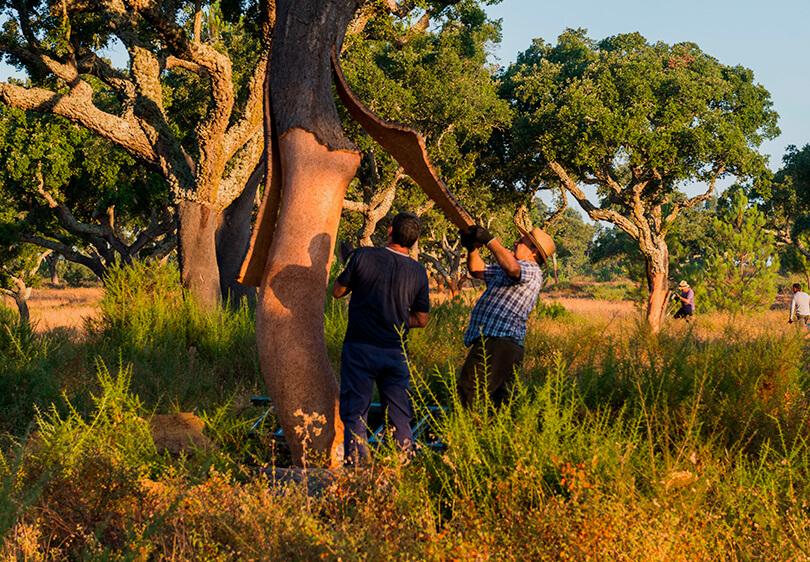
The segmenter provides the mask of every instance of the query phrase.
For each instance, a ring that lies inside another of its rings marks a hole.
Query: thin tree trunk
[[[30,325],[30,313],[28,305],[28,299],[30,296],[30,288],[25,293],[15,293],[15,303],[17,307],[20,319],[20,323],[24,325]]]
[[[212,309],[218,306],[221,300],[220,279],[216,253],[216,235],[219,217],[217,212],[211,208],[197,202],[181,201],[178,205],[179,226],[178,241],[178,253],[183,287],[188,289],[200,305],[207,309]]]
[[[46,260],[48,267],[50,282],[52,285],[57,286],[61,284],[58,272],[57,265],[58,267],[59,254],[52,253]]]
[[[338,387],[329,362],[324,338],[323,309],[327,285],[329,262],[333,251],[345,191],[359,164],[359,154],[343,133],[333,100],[330,55],[333,45],[338,44],[359,2],[330,0],[279,0],[272,58],[270,66],[273,115],[276,130],[271,138],[278,139],[277,150],[280,160],[281,184],[281,204],[261,285],[257,313],[257,338],[262,372],[296,463],[307,465],[315,463],[337,464],[343,435],[338,415]],[[271,174],[278,173],[274,165]]]
[[[244,190],[222,214],[219,227],[216,234],[216,251],[222,297],[228,301],[231,307],[237,308],[244,297],[250,306],[255,306],[256,292],[255,288],[239,284],[236,280],[249,247],[251,232],[251,221],[258,185],[264,174],[264,166],[261,162],[250,178]]]
[[[646,275],[649,293],[646,314],[646,318],[652,332],[657,334],[661,328],[666,308],[669,293],[668,284],[668,249],[665,242],[660,241],[659,246],[651,252],[645,254]]]

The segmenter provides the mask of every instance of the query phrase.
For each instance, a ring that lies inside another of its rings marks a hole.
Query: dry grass
[[[44,332],[58,328],[67,328],[79,330],[83,330],[85,318],[94,318],[98,316],[98,304],[103,294],[103,289],[99,287],[81,288],[41,288],[33,290],[29,305],[32,320],[38,332]],[[4,304],[12,308],[15,306],[12,300],[4,297]]]

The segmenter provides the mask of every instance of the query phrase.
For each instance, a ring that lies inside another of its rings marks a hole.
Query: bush
[[[765,227],[765,217],[757,208],[748,206],[748,199],[738,190],[720,217],[713,220],[711,241],[706,264],[696,295],[700,300],[703,310],[750,311],[769,307],[773,303],[776,291],[776,281],[779,264],[774,237]]]
[[[19,321],[17,314],[0,304],[0,433],[7,432],[19,436],[31,421],[36,405],[45,406],[59,396],[59,383],[53,372],[58,361],[58,347],[53,337],[37,335],[31,325]]]
[[[593,298],[597,300],[618,301],[630,300],[631,301],[638,301],[642,299],[641,291],[638,284],[627,281],[619,281],[621,282],[603,283],[591,285],[586,288],[586,293]]]
[[[153,404],[163,398],[184,409],[214,406],[222,402],[222,397],[253,393],[262,386],[255,342],[255,322],[253,312],[245,305],[235,311],[228,309],[204,310],[180,287],[179,274],[175,266],[136,262],[130,266],[112,268],[105,282],[105,294],[100,304],[101,316],[89,325],[90,340],[97,343],[96,352],[110,361],[119,359],[134,366],[133,389],[148,403]]]

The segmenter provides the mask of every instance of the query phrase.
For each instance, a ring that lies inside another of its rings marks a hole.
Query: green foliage
[[[114,266],[105,280],[105,293],[100,305],[101,317],[89,325],[91,337],[100,347],[98,351],[111,358],[118,356],[126,363],[132,363],[135,371],[134,390],[152,404],[163,398],[174,402],[181,407],[209,406],[212,396],[230,396],[237,392],[256,388],[260,380],[254,333],[255,317],[245,304],[233,313],[224,309],[206,310],[197,305],[191,296],[181,288],[176,265],[136,262],[129,266]]]
[[[22,434],[31,422],[35,408],[39,406],[45,407],[59,396],[59,382],[54,376],[53,372],[60,357],[57,343],[50,337],[37,334],[30,324],[19,321],[18,315],[0,303],[0,435],[6,432],[16,435]]]
[[[37,441],[36,451],[29,458],[31,472],[50,473],[56,480],[81,480],[81,471],[95,468],[99,465],[122,472],[114,480],[133,480],[149,475],[158,463],[158,456],[145,415],[146,411],[138,397],[130,393],[132,373],[129,368],[121,368],[114,376],[103,363],[98,362],[98,392],[91,395],[93,406],[89,416],[82,415],[71,403],[67,402],[67,414],[62,414],[55,408],[39,413],[36,419]]]
[[[616,301],[635,300],[639,300],[642,295],[638,284],[631,281],[617,281],[610,283],[601,283],[587,286],[586,291],[588,295],[597,300]]]
[[[808,262],[810,258],[810,195],[810,144],[800,149],[789,145],[783,158],[783,167],[771,178],[766,176],[759,178],[748,187],[748,194],[764,214],[769,228],[775,231],[779,242],[783,243],[781,250],[781,263],[785,272],[800,272],[806,275],[810,273]]]
[[[742,67],[726,67],[691,43],[668,45],[662,42],[651,44],[637,33],[618,35],[596,42],[586,37],[584,30],[567,30],[554,46],[537,39],[504,74],[502,95],[511,101],[517,113],[513,127],[512,157],[523,178],[546,174],[545,163],[555,160],[582,179],[603,177],[608,172],[619,181],[631,172],[641,179],[655,172],[661,178],[648,184],[644,199],[664,202],[682,182],[709,180],[718,168],[742,176],[758,173],[764,168],[764,157],[751,148],[777,133],[776,114],[771,108],[770,94],[761,86],[754,83],[753,72]]]
[[[585,222],[578,210],[568,207],[553,225],[545,225],[540,221],[534,221],[539,225],[543,226],[553,238],[557,247],[557,254],[559,265],[559,274],[561,278],[569,280],[578,275],[582,275],[588,273],[588,252],[591,246],[594,236],[598,230],[596,225]],[[545,215],[549,213],[547,207],[539,198],[535,198],[535,207],[538,214]]]
[[[748,201],[741,191],[736,191],[718,219],[714,219],[709,253],[704,274],[698,286],[705,295],[705,306],[710,309],[726,310],[736,312],[770,306],[774,299],[779,265],[773,237],[765,228],[766,219],[761,212],[748,206]]]
[[[406,32],[409,22],[403,22],[386,13],[370,22],[367,34],[347,38],[343,66],[348,80],[355,92],[371,109],[384,118],[406,124],[424,135],[431,161],[448,187],[471,213],[486,220],[497,214],[499,210],[485,179],[479,175],[480,161],[494,130],[507,126],[510,116],[507,102],[499,98],[492,70],[487,61],[487,54],[492,45],[500,41],[500,24],[486,17],[480,2],[471,1],[444,3],[431,12],[433,22],[429,30],[410,33]],[[346,121],[347,132],[365,154],[359,177],[349,188],[349,199],[368,201],[374,191],[392,181],[399,165],[351,121]],[[455,238],[456,230],[437,209],[423,213],[424,231],[432,234],[423,241],[428,245],[448,233],[451,240]],[[425,194],[407,179],[399,182],[394,208],[413,211],[428,203]],[[359,217],[349,216],[344,219],[344,230],[353,233],[359,229]]]
[[[570,314],[563,305],[556,301],[546,302],[542,300],[539,300],[532,312],[532,316],[537,319],[541,318],[545,318],[553,320],[566,317]]]
[[[119,258],[130,259],[106,239],[99,219],[114,208],[116,235],[127,244],[132,244],[138,234],[167,207],[169,197],[167,184],[123,150],[62,118],[22,111],[3,106],[0,110],[0,199],[9,205],[0,214],[0,249],[18,246],[20,240],[45,240],[55,247],[63,247],[66,258],[75,262],[77,255],[98,263],[97,276],[104,266],[115,261],[117,250]],[[49,194],[62,210],[53,209],[40,190]],[[146,254],[152,247],[147,243],[140,249]],[[95,252],[84,251],[89,246],[95,247]]]

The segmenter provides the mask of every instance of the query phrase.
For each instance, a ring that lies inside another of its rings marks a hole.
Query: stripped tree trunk
[[[665,240],[660,239],[655,247],[642,250],[645,256],[645,268],[649,293],[646,311],[646,318],[652,332],[656,333],[660,331],[665,313],[669,295],[668,283],[669,265],[668,249]]]
[[[333,251],[345,191],[359,164],[359,154],[343,133],[332,95],[331,49],[342,42],[343,34],[359,4],[359,0],[280,0],[278,4],[271,65],[272,116],[275,127],[264,158],[273,163],[273,149],[278,157],[270,172],[276,183],[280,180],[281,198],[278,214],[261,285],[257,310],[257,337],[262,371],[295,460],[301,464],[323,463],[334,465],[340,460],[339,446],[342,442],[342,428],[338,416],[338,387],[328,359],[324,337],[323,308],[327,285],[329,262]]]

